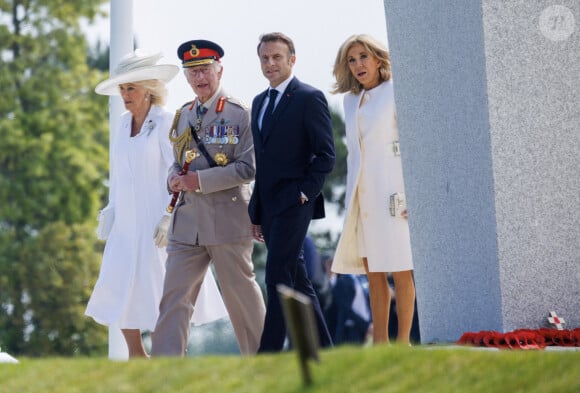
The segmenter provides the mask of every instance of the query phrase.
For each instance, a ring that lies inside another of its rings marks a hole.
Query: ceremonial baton
[[[185,156],[185,161],[181,170],[178,175],[185,175],[188,171],[188,169],[192,160],[196,157],[196,153],[195,150],[187,150]],[[181,192],[173,192],[172,197],[172,198],[169,205],[166,209],[168,213],[172,213],[179,197],[180,193]]]

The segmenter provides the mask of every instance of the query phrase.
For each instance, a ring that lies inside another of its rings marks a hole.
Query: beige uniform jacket
[[[225,155],[228,161],[225,166],[210,167],[209,163],[197,147],[196,141],[192,137],[187,148],[195,148],[199,154],[190,164],[189,171],[197,171],[202,191],[198,193],[192,191],[183,193],[175,206],[168,234],[169,241],[202,246],[229,243],[238,243],[252,238],[250,221],[247,210],[251,192],[249,183],[255,178],[255,161],[249,109],[220,89],[216,98],[202,117],[201,128],[198,135],[212,157]],[[198,117],[195,102],[184,106],[174,131],[179,135],[190,131],[190,127],[195,125]],[[175,156],[176,161],[170,169],[169,175],[180,172],[182,165],[178,162],[184,162],[184,158]],[[174,155],[178,154],[174,148]]]

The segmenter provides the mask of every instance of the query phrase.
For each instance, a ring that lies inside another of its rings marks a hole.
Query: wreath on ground
[[[468,332],[463,334],[456,344],[461,345],[484,347],[493,347],[501,349],[543,349],[549,346],[574,347],[580,347],[580,327],[572,330],[562,329],[540,328],[542,329],[520,329],[505,333],[493,331]]]

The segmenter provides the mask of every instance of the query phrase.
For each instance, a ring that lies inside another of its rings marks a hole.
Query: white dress
[[[346,135],[348,152],[347,163],[346,210],[344,225],[333,260],[332,270],[338,273],[365,274],[362,257],[367,257],[370,272],[395,272],[413,269],[408,223],[406,219],[391,216],[389,208],[390,196],[395,193],[404,193],[404,187],[401,157],[393,152],[393,143],[399,140],[396,122],[392,81],[387,81],[368,91],[363,91],[357,95],[350,93],[345,95],[344,104]]]
[[[126,329],[154,330],[158,314],[158,307],[162,295],[165,270],[166,250],[156,246],[153,237],[155,227],[164,214],[171,197],[168,193],[166,182],[169,167],[174,161],[168,134],[173,118],[172,114],[157,106],[152,106],[139,134],[130,137],[132,116],[128,111],[122,115],[120,128],[115,136],[111,154],[111,178],[109,207],[114,209],[115,219],[105,246],[100,273],[87,307],[85,314],[101,324]],[[195,306],[192,322],[197,324],[206,323],[224,317],[227,313],[213,276],[209,269]]]

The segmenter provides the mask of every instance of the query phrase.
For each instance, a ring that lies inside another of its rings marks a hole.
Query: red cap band
[[[219,60],[220,58],[219,53],[214,50],[205,48],[199,49],[193,45],[191,50],[184,52],[183,57],[183,61],[187,61],[195,59],[212,58]]]

